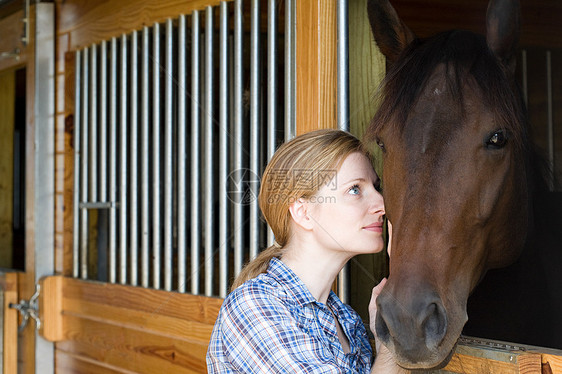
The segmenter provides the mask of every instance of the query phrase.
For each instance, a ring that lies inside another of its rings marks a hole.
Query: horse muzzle
[[[377,312],[375,324],[377,336],[393,353],[398,364],[408,369],[427,369],[445,365],[450,359],[452,351],[466,321],[455,321],[448,312],[439,294],[428,286],[418,286],[401,295],[393,293],[393,287],[383,289],[377,300]],[[456,325],[461,324],[460,329]]]

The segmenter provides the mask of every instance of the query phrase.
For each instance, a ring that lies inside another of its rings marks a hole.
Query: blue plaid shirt
[[[304,284],[287,266],[275,257],[270,263],[267,272],[245,283],[230,294],[223,303],[213,330],[207,354],[207,363],[208,373],[370,373],[372,359],[372,352],[364,325],[358,314],[340,301],[335,294],[331,291],[326,304],[316,301]],[[337,336],[336,324],[330,309],[334,312],[350,342],[350,353],[345,354]]]

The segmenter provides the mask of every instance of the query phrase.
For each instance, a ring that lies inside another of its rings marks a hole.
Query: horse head
[[[505,266],[516,260],[525,242],[529,217],[526,149],[528,148],[524,107],[513,78],[519,27],[519,2],[515,0],[491,0],[487,13],[487,36],[464,31],[450,31],[425,39],[419,39],[405,26],[387,0],[370,0],[368,11],[374,37],[380,49],[391,63],[381,90],[381,105],[367,132],[367,137],[376,141],[382,151],[384,166],[383,183],[387,217],[393,225],[393,240],[389,279],[377,302],[376,333],[402,367],[413,369],[439,367],[448,362],[468,317],[466,310],[468,296],[488,269]]]

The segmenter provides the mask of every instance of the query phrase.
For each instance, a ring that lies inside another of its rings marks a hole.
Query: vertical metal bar
[[[127,172],[128,174],[127,165],[127,118],[128,114],[127,87],[127,37],[124,33],[121,38],[121,46],[120,99],[120,157],[120,220],[119,224],[120,228],[119,232],[120,246],[120,283],[125,284],[127,280],[127,227],[129,223],[127,219],[128,204],[127,197]]]
[[[522,77],[522,88],[525,104],[527,107],[528,105],[528,81],[527,60],[527,52],[524,48],[521,52],[522,54],[522,61],[521,65]]]
[[[234,3],[234,98],[234,123],[233,156],[234,160],[233,167],[235,180],[239,181],[242,174],[242,156],[243,138],[242,134],[243,128],[243,106],[242,57],[242,39],[243,35],[242,22],[242,4],[241,0],[235,0]],[[233,209],[234,233],[233,231],[234,259],[234,277],[238,276],[242,268],[243,260],[243,245],[244,241],[243,218],[243,208],[240,201],[234,201]]]
[[[551,172],[554,173],[555,168],[554,159],[555,161],[554,138],[553,110],[552,87],[552,79],[551,56],[551,51],[547,49],[546,53],[547,91],[547,137],[549,157],[549,163]],[[553,183],[554,175],[553,175],[549,186],[551,191],[554,189]]]
[[[285,3],[285,127],[285,141],[292,139],[295,135],[296,131],[295,124],[295,111],[296,107],[295,86],[295,41],[296,35],[295,28],[296,8],[293,0],[286,0]]]
[[[177,119],[178,123],[178,139],[177,143],[178,151],[178,159],[177,163],[178,167],[178,201],[177,205],[178,223],[178,241],[177,245],[178,249],[178,292],[186,292],[186,233],[187,227],[186,196],[186,123],[186,112],[187,108],[186,103],[186,35],[186,19],[185,15],[180,15],[178,23],[178,115]]]
[[[117,99],[118,95],[117,88],[117,40],[115,37],[111,39],[110,52],[110,90],[109,94],[110,106],[109,110],[110,118],[109,124],[110,134],[109,153],[110,157],[109,164],[109,198],[112,203],[117,202]],[[109,259],[109,283],[115,283],[117,279],[116,255],[117,247],[117,207],[113,203],[109,213],[109,241],[108,245]]]
[[[89,143],[90,156],[89,157],[89,201],[96,202],[98,197],[97,194],[97,152],[98,148],[97,143],[97,132],[98,128],[97,123],[97,96],[98,98],[97,89],[97,47],[95,44],[90,47],[91,52],[90,57],[90,95],[89,93],[90,101],[88,110],[90,114],[89,123],[90,136]]]
[[[87,202],[88,196],[88,170],[89,160],[88,153],[89,113],[88,109],[89,105],[89,68],[89,49],[85,48],[83,52],[83,75],[84,79],[82,81],[83,85],[82,94],[82,123],[83,127],[82,132],[82,142],[81,147],[82,163],[81,168],[82,172],[81,189],[81,202]],[[88,210],[82,207],[80,221],[81,227],[81,231],[80,235],[81,241],[80,262],[81,274],[82,279],[86,279],[88,275],[88,225]]]
[[[130,203],[129,222],[128,224],[130,232],[130,285],[138,285],[138,253],[139,249],[138,242],[138,149],[138,32],[134,31],[131,35],[130,60],[130,99],[130,145],[129,149],[130,167],[129,199]]]
[[[200,122],[199,73],[199,62],[200,32],[199,11],[193,11],[192,16],[192,68],[191,77],[192,81],[191,98],[191,181],[191,293],[195,294],[199,294],[199,254],[201,238],[200,221],[200,187],[199,183],[200,177],[200,126]]]
[[[100,137],[99,142],[99,200],[103,202],[107,201],[107,118],[107,42],[102,40],[100,47],[100,93],[99,112],[100,116],[99,125],[99,133]]]
[[[205,167],[205,229],[205,296],[211,296],[213,292],[213,262],[214,242],[214,225],[213,204],[214,196],[213,169],[213,143],[214,139],[213,108],[214,104],[213,75],[214,62],[213,57],[213,7],[207,6],[206,11],[205,40],[205,144],[205,159],[204,163]]]
[[[349,44],[348,21],[348,7],[347,0],[338,0],[337,3],[337,113],[338,129],[346,131],[350,131],[349,114],[349,71],[348,54]],[[348,280],[349,274],[349,266],[345,265],[338,276],[338,295],[344,303],[349,303],[348,290],[349,284]]]
[[[228,154],[229,150],[228,143],[229,138],[228,123],[228,15],[228,3],[223,0],[220,4],[220,16],[219,47],[220,51],[219,60],[219,124],[220,131],[219,138],[219,246],[219,296],[225,298],[227,294],[228,280],[228,249],[229,245],[228,230],[228,205],[227,188],[228,166]]]
[[[74,182],[73,205],[73,277],[78,278],[80,274],[80,263],[79,259],[80,253],[80,234],[80,213],[81,211],[79,206],[80,202],[80,190],[81,160],[80,153],[81,149],[80,145],[81,139],[81,108],[82,76],[81,65],[82,51],[76,51],[75,72],[75,108],[74,141]]]
[[[173,202],[172,200],[173,196],[172,153],[172,139],[173,121],[172,88],[173,70],[172,66],[173,54],[173,24],[171,19],[167,19],[166,23],[165,42],[165,104],[164,113],[165,117],[164,162],[164,265],[164,289],[168,291],[172,290],[172,234]]]
[[[160,210],[160,153],[161,149],[160,144],[160,28],[158,22],[153,25],[153,102],[153,130],[152,135],[153,173],[153,194],[152,198],[153,216],[153,255],[152,259],[153,263],[153,288],[160,289],[160,266],[161,260],[160,251],[161,247]]]
[[[149,154],[150,150],[149,143],[149,117],[150,115],[149,104],[149,27],[143,27],[142,48],[142,79],[141,116],[142,114],[141,135],[141,170],[142,179],[141,186],[141,274],[141,283],[142,287],[148,288],[149,284],[149,242],[150,238],[149,234],[150,228],[149,205]]]
[[[338,129],[346,131],[350,131],[349,116],[349,58],[348,60],[349,46],[348,17],[348,9],[347,0],[338,0],[337,3],[337,117]]]
[[[268,60],[267,69],[267,153],[267,160],[269,161],[275,152],[277,127],[277,39],[277,25],[276,0],[268,0],[268,37],[267,56]],[[272,245],[274,241],[274,236],[272,230],[268,226],[267,235],[267,242],[268,246]]]
[[[251,7],[251,36],[250,69],[250,170],[255,174],[249,173],[250,180],[248,185],[254,195],[250,203],[250,229],[249,252],[250,260],[255,258],[258,253],[260,228],[259,215],[259,208],[257,198],[257,176],[260,175],[260,140],[261,136],[260,131],[260,89],[259,78],[260,62],[259,55],[260,43],[259,39],[260,27],[260,23],[259,0],[252,0]],[[253,175],[256,175],[255,181]]]

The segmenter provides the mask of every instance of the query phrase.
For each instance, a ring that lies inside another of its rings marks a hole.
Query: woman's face
[[[316,239],[323,246],[331,250],[347,252],[351,255],[380,252],[384,246],[383,236],[384,204],[383,198],[377,189],[379,184],[379,180],[368,158],[360,153],[353,153],[345,158],[333,181],[321,187],[317,194],[309,199],[307,215],[313,220]]]

